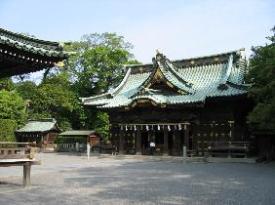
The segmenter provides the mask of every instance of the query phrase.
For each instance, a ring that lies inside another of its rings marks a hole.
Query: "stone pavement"
[[[172,205],[187,204],[191,205],[210,204],[223,204],[234,205],[247,204],[251,205],[266,204],[275,204],[275,164],[252,164],[230,163],[184,163],[179,160],[159,160],[159,158],[146,157],[126,156],[114,157],[105,155],[91,157],[89,161],[83,156],[79,156],[64,154],[48,153],[38,155],[42,161],[42,165],[32,167],[32,187],[23,189],[22,184],[22,167],[9,167],[0,169],[0,205],[47,205],[57,205],[61,204],[80,205],[95,205],[99,204],[108,205],[139,205],[168,204]]]

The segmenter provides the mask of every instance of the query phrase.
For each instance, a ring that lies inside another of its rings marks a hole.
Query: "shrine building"
[[[244,81],[244,77],[247,71],[245,56],[243,49],[236,51],[186,59],[172,61],[158,51],[151,64],[130,65],[125,67],[127,71],[124,78],[118,87],[106,93],[81,99],[83,104],[88,107],[102,110],[108,113],[111,126],[110,129],[110,134],[113,144],[117,145],[120,153],[137,154],[148,154],[150,142],[154,141],[156,145],[155,154],[171,155],[182,155],[184,146],[187,150],[187,154],[201,156],[205,154],[210,145],[221,143],[234,144],[234,142],[246,142],[250,140],[246,124],[246,117],[248,110],[247,92],[248,88]]]

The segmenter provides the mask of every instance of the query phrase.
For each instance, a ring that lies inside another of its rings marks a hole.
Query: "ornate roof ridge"
[[[159,71],[169,86],[170,87],[174,87],[179,91],[177,92],[182,92],[190,94],[194,94],[195,90],[191,88],[192,84],[186,81],[178,74],[176,70],[172,67],[173,65],[167,57],[157,51],[156,57],[152,58],[153,63],[152,68],[153,66],[153,69],[150,74],[147,78],[140,86],[138,90],[134,95],[134,96],[139,93],[143,92],[145,89],[151,85],[154,78],[157,74]],[[170,63],[171,65],[167,64]],[[171,74],[168,73],[170,72]]]
[[[236,53],[234,54],[239,54],[240,52],[245,50],[245,48],[239,48],[241,49],[233,50],[221,53],[213,54],[201,56],[197,56],[189,58],[182,59],[172,60],[173,64],[174,63],[182,61],[196,60],[204,58],[211,58],[220,56],[233,54]]]
[[[159,65],[159,67],[167,80],[175,86],[179,88],[180,90],[184,90],[186,92],[190,93],[194,93],[194,90],[192,88],[192,84],[183,79],[174,67],[173,62],[172,62],[164,55],[160,53],[157,53],[156,58]],[[172,76],[171,77],[176,79],[181,83],[182,83],[185,88],[186,89],[181,88],[178,84],[177,86],[175,82],[174,84],[171,80],[167,79],[167,76],[165,75],[165,71],[162,70],[165,69],[165,66],[167,70],[171,72]],[[162,66],[160,65],[163,64]]]
[[[141,63],[137,64],[125,64],[126,69],[127,68],[131,68],[143,66],[150,66],[154,65],[151,63],[147,63],[143,64],[144,63]]]
[[[126,73],[126,74],[120,84],[111,92],[110,91],[111,96],[113,96],[119,92],[123,87],[126,83],[131,73],[131,68],[129,68]]]
[[[233,55],[231,54],[228,59],[228,61],[225,75],[223,79],[222,79],[220,83],[223,84],[225,84],[227,82],[232,71],[233,61]]]
[[[94,100],[107,99],[105,98],[112,95],[108,92],[107,92],[105,93],[104,93],[88,97],[83,97],[79,99],[83,102],[81,103],[85,103],[85,101]]]
[[[188,88],[192,87],[192,83],[189,83],[187,80],[183,79],[184,78],[180,75],[175,67],[176,67],[173,63],[173,62],[169,60],[165,55],[164,57],[166,61],[166,63],[170,69],[174,76],[180,81],[188,87],[190,87]],[[168,61],[169,64],[167,64]]]
[[[39,44],[54,47],[51,49],[57,48],[55,49],[60,49],[61,47],[60,43],[59,42],[43,40],[33,37],[28,36],[20,33],[14,32],[1,28],[0,29],[0,35],[5,36],[12,39],[20,41],[21,40],[29,41],[30,44],[35,43]]]
[[[242,59],[243,58],[242,53],[245,49],[244,48],[240,48],[240,49],[228,51],[226,52],[213,54],[201,56],[197,56],[189,58],[172,60],[168,60],[172,63],[178,64],[181,63],[187,62],[191,62],[190,66],[193,67],[195,67],[204,63],[201,62],[197,64],[196,63],[195,61],[199,61],[205,59],[207,59],[216,58],[212,60],[214,61],[206,63],[210,65],[214,64],[221,63],[219,57],[226,57],[225,59],[227,60],[227,58],[226,56],[231,55],[240,55]],[[124,66],[127,68],[133,68],[132,71],[136,71],[134,70],[139,69],[142,71],[140,72],[146,72],[147,70],[145,69],[149,69],[148,72],[150,72],[150,69],[152,69],[153,65],[153,63],[146,63],[142,64],[142,63],[140,64],[129,64]]]
[[[114,97],[123,87],[126,83],[131,73],[131,69],[129,68],[126,73],[126,74],[120,84],[112,91],[108,91],[104,93],[97,95],[89,97],[86,97],[80,98],[83,104],[84,103],[86,102],[84,101],[94,100],[98,100],[105,99],[109,97]]]

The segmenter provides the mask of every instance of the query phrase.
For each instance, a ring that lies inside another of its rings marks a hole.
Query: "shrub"
[[[0,119],[0,141],[16,141],[16,140],[14,132],[17,126],[17,124],[15,120],[5,119]]]

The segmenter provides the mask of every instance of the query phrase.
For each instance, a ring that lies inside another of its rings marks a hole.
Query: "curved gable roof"
[[[205,98],[228,96],[235,96],[247,93],[247,86],[243,85],[243,79],[245,71],[245,59],[242,58],[240,54],[240,50],[226,53],[183,60],[171,61],[162,54],[158,53],[154,59],[153,57],[153,64],[137,65],[128,66],[128,70],[126,75],[119,87],[112,92],[100,96],[95,96],[88,98],[83,98],[82,100],[85,105],[97,106],[99,108],[114,108],[132,106],[140,99],[146,99],[160,105],[175,104],[202,103],[207,99]],[[170,83],[173,87],[184,92],[165,93],[161,90],[156,90],[150,89],[150,84],[152,81],[157,70],[161,72],[168,84]]]

